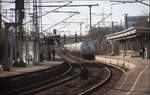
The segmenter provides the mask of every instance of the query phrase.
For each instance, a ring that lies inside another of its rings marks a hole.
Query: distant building
[[[127,28],[134,27],[144,27],[148,26],[148,16],[126,16],[125,19],[125,25]]]

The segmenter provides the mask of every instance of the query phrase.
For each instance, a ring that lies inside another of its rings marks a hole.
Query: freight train
[[[81,57],[85,59],[90,59],[91,60],[95,59],[95,52],[93,44],[87,41],[82,41],[84,42],[80,42],[72,44],[68,44],[64,45],[64,49],[74,55]]]

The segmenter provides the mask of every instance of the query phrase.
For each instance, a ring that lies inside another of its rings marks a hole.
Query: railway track
[[[63,51],[59,51],[59,55],[65,59],[66,61],[66,67],[63,68],[67,68],[65,72],[64,73],[53,76],[53,77],[41,82],[36,83],[25,87],[5,93],[3,93],[3,95],[10,94],[16,94],[27,95],[31,94],[40,95],[48,95],[49,92],[49,95],[88,95],[88,94],[91,95],[91,94],[98,95],[100,93],[104,93],[99,95],[104,95],[103,94],[105,93],[112,89],[113,88],[110,88],[106,90],[103,91],[105,92],[100,92],[97,89],[102,89],[102,86],[103,88],[105,84],[108,84],[108,81],[112,79],[112,71],[116,71],[111,68],[117,68],[113,66],[109,66],[105,64],[99,64],[99,63],[94,61],[90,61],[70,55]],[[88,71],[88,78],[87,80],[83,80],[81,77],[81,74],[84,69],[87,69]],[[118,66],[117,69],[119,69]],[[64,88],[68,87],[67,88],[67,89]],[[69,63],[71,64],[68,64]]]
[[[93,63],[97,65],[99,65],[105,67],[105,68],[108,73],[107,78],[106,76],[104,80],[100,82],[95,85],[94,85],[90,88],[84,91],[79,93],[78,95],[89,95],[87,94],[92,95],[90,94],[97,95],[101,95],[105,94],[115,87],[115,86],[123,74],[124,72],[125,74],[125,70],[117,66],[109,64],[102,63],[95,61],[89,61],[81,58],[77,58],[84,61],[88,63],[88,62],[93,64]],[[76,57],[72,56],[70,57],[74,58]],[[100,89],[97,91],[95,90]]]
[[[18,77],[15,76],[14,78],[8,78],[11,79],[11,80],[3,79],[1,79],[1,82],[7,80],[8,82],[10,81],[15,82],[17,83],[15,84],[19,84],[19,81],[18,83],[17,80],[20,81],[27,83],[29,82],[28,81],[30,81],[30,83],[29,84],[24,86],[25,85],[20,85],[19,87],[15,88],[12,89],[12,86],[10,90],[10,88],[4,88],[0,90],[4,90],[5,91],[1,91],[0,94],[3,95],[12,95],[23,94],[27,94],[34,93],[41,90],[42,89],[46,89],[46,87],[44,88],[42,88],[43,86],[48,84],[53,83],[53,82],[65,77],[68,74],[72,71],[72,66],[70,64],[66,63],[63,64],[60,66],[56,66],[58,67],[48,69],[44,71],[39,72],[31,74],[29,73],[30,74],[21,75]],[[51,87],[56,85],[58,84],[51,84],[53,85],[48,85]],[[42,79],[42,77],[45,77],[45,79]],[[41,81],[36,81],[36,80],[40,80]],[[16,81],[14,81],[12,80],[16,80]],[[27,82],[25,81],[27,80]]]
[[[125,70],[119,67],[114,65],[109,65],[104,63],[94,62],[97,64],[101,64],[107,66],[105,68],[109,73],[107,77],[103,81],[98,83],[89,89],[85,90],[87,91],[82,92],[79,94],[77,95],[104,95],[105,94],[114,88],[117,83],[120,79],[122,76],[124,72],[125,74]]]
[[[110,80],[103,86],[97,91],[94,92],[93,95],[107,95],[105,94],[115,88],[116,84],[117,86],[117,81],[118,83],[120,79],[125,72],[125,71],[121,69],[123,68],[119,68],[115,66],[114,67],[110,66],[112,67],[109,67],[112,73]]]
[[[77,63],[73,60],[71,60],[71,59],[67,57],[62,55],[63,54],[58,54],[65,59],[65,63],[69,65],[70,67],[70,69],[61,75],[59,75],[54,78],[48,80],[48,81],[51,80],[54,82],[51,84],[47,83],[47,84],[41,87],[36,88],[38,89],[29,90],[31,91],[26,91],[22,93],[21,94],[21,95],[25,95],[34,94],[40,92],[44,90],[50,89],[54,87],[58,86],[75,78],[79,76],[81,72],[80,73],[80,69],[83,69],[83,65]],[[76,71],[72,69],[77,68],[77,70]],[[59,77],[60,80],[56,81]],[[71,73],[70,75],[68,74],[67,76],[67,73]],[[71,74],[73,73],[75,73],[75,74]],[[65,74],[66,76],[67,77],[64,76]],[[73,71],[75,72],[70,72]],[[41,84],[40,82],[39,84]],[[73,64],[70,64],[71,63]],[[74,64],[75,63],[77,64]]]
[[[29,95],[37,93],[42,91],[45,90],[49,89],[62,84],[63,83],[64,83],[70,80],[79,76],[80,75],[80,71],[78,72],[76,71],[72,72],[75,67],[79,69],[79,68],[83,68],[84,67],[80,64],[76,64],[76,67],[75,64],[74,65],[68,64],[70,63],[75,63],[75,61],[68,59],[70,58],[65,57],[66,60],[65,65],[66,63],[66,67],[63,67],[68,69],[63,73],[58,75],[55,75],[55,77],[47,79],[47,80],[37,83],[35,83],[35,84],[24,87],[18,90],[14,90],[12,93],[12,91],[4,94],[18,94],[18,93],[22,95]],[[60,69],[63,71],[63,68]],[[59,55],[63,57],[65,56]],[[57,72],[57,70],[54,71]]]
[[[36,94],[37,95],[49,95],[47,94],[54,95],[89,95],[93,94],[98,95],[102,95],[107,92],[112,89],[113,85],[112,87],[105,88],[103,89],[108,89],[101,92],[98,92],[100,91],[96,89],[100,89],[106,85],[104,84],[108,84],[108,80],[109,81],[114,78],[111,77],[114,76],[114,73],[119,72],[113,69],[114,68],[118,70],[122,73],[125,72],[122,69],[114,66],[109,66],[105,64],[99,64],[98,62],[85,60],[86,59],[79,58],[72,56],[71,56],[65,52],[61,52],[62,54],[67,56],[66,60],[71,61],[76,64],[79,63],[83,70],[84,68],[88,69],[89,72],[89,76],[88,80],[81,80],[81,78],[79,76],[74,79],[67,82],[61,85],[59,85],[53,88],[46,91],[41,92]],[[100,76],[101,75],[104,77],[97,78],[95,81],[94,77],[96,77]],[[91,76],[95,74],[96,74],[99,76]],[[100,73],[96,73],[99,71],[100,71]],[[99,94],[99,93],[103,93],[103,94]],[[101,81],[96,81],[99,80]],[[103,76],[102,74],[103,72]],[[102,70],[99,70],[100,69]],[[89,86],[86,86],[87,85]],[[98,93],[95,93],[96,92]]]
[[[34,94],[37,95],[49,95],[47,94],[52,95],[77,95],[82,92],[86,90],[91,88],[92,86],[97,84],[99,81],[100,80],[101,82],[107,75],[107,73],[103,74],[104,77],[99,76],[99,74],[103,73],[105,71],[102,70],[104,70],[102,67],[97,67],[95,64],[95,66],[90,64],[88,67],[86,64],[86,68],[87,68],[89,72],[88,75],[88,79],[82,79],[81,76],[79,76],[67,82],[52,88],[42,92]],[[95,72],[99,69],[103,69],[98,71],[99,72]]]
[[[82,68],[84,67],[80,64],[76,64],[72,65],[68,63],[76,63],[75,61],[68,59],[70,58],[65,57],[66,61],[64,64],[64,67],[63,68],[59,68],[59,70],[54,68],[52,71],[52,72],[49,72],[49,74],[51,73],[52,75],[56,74],[54,75],[56,76],[50,76],[53,78],[48,78],[47,80],[41,81],[38,82],[30,85],[27,85],[27,86],[16,89],[11,90],[11,91],[4,92],[1,94],[5,95],[12,94],[10,95],[14,94],[13,95],[17,94],[26,95],[37,93],[44,90],[49,89],[62,84],[63,83],[64,83],[74,78],[79,76],[80,74],[80,70],[79,68],[83,69]],[[78,68],[78,72],[76,71],[72,72],[73,70],[73,68]],[[62,73],[55,74],[57,72],[59,71],[62,70]]]

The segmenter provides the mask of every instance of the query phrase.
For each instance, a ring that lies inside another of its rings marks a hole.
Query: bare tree
[[[102,46],[105,39],[105,35],[110,34],[117,32],[119,32],[123,30],[124,28],[121,26],[114,26],[113,28],[111,27],[103,27],[95,28],[97,27],[90,29],[89,34],[83,39],[86,40],[90,41],[95,45],[95,49],[97,54],[101,54],[101,46]]]

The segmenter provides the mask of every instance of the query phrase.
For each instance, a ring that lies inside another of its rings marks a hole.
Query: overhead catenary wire
[[[77,11],[52,11],[55,13],[74,13],[79,14],[81,12]],[[48,12],[46,10],[42,9],[44,12]],[[50,20],[54,20],[52,21],[57,22],[53,19]],[[49,19],[50,19],[50,18],[49,17]]]
[[[65,4],[60,6],[61,7],[58,7],[54,9],[43,14],[39,16],[37,16],[37,19],[46,15],[50,13],[63,7],[69,5],[67,4],[71,4],[73,2],[69,2]],[[22,24],[24,25],[31,22],[32,21],[34,20],[31,20]]]
[[[58,29],[59,30],[63,29],[69,26],[70,25],[71,25],[69,22],[68,24]]]
[[[107,18],[113,14],[111,13],[108,15],[100,21],[99,21],[95,24],[92,26],[94,27],[99,24],[99,23],[103,21]]]
[[[77,14],[72,14],[72,15],[64,19],[58,23],[57,23],[50,27],[44,30],[43,32],[45,32],[59,24],[67,20]]]
[[[84,4],[85,5],[78,4],[80,5],[67,5],[63,7],[89,7],[89,14],[90,24],[90,28],[92,28],[92,18],[91,13],[92,15],[91,10],[92,12],[91,8],[94,6],[99,6],[99,4],[86,4],[88,5]],[[37,6],[40,7],[60,7],[60,5],[46,5],[44,6]]]
[[[147,6],[150,6],[150,4],[145,3],[139,0],[134,0],[137,2],[138,2]]]
[[[42,3],[63,3],[69,1],[69,0],[65,1],[67,0],[62,1],[64,0],[52,0],[48,1],[49,0],[45,1],[42,1]],[[1,3],[15,3],[15,0],[11,1],[13,0],[8,0],[6,1],[2,0]],[[26,2],[26,1],[23,3],[34,3],[32,2]],[[38,0],[37,3],[39,3]],[[71,1],[73,0],[70,0]]]

